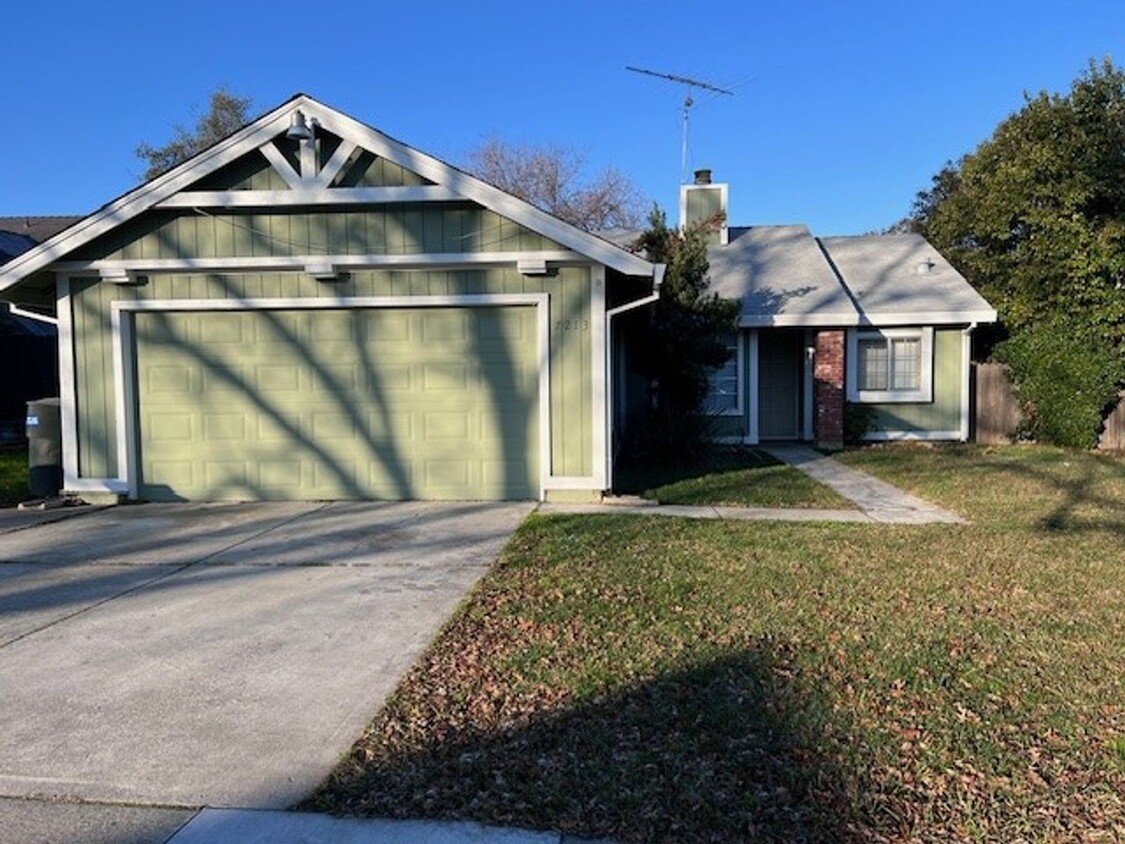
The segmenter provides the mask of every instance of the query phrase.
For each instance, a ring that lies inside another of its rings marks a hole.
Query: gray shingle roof
[[[731,227],[728,245],[709,247],[711,289],[723,297],[741,300],[740,324],[746,327],[784,326],[814,327],[870,325],[949,324],[996,321],[995,311],[931,245],[918,235],[878,235],[816,239],[804,225]],[[917,266],[928,261],[929,271],[920,275]]]
[[[0,217],[0,232],[7,232],[30,237],[37,243],[41,243],[84,218],[80,216],[57,216],[32,216]]]
[[[857,310],[806,226],[801,225],[730,227],[728,244],[709,248],[711,289],[726,298],[738,298],[743,303],[739,321],[745,326],[856,324]]]
[[[971,321],[995,321],[995,313],[991,306],[943,256],[919,234],[894,234],[822,238],[821,243],[868,321],[877,325]]]

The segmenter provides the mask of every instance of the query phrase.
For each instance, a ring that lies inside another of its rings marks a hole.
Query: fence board
[[[975,438],[977,442],[987,444],[1001,444],[1013,441],[1021,420],[1020,408],[1011,384],[1007,376],[1007,366],[997,363],[974,363],[976,390]]]
[[[1104,429],[1099,439],[1098,450],[1125,450],[1125,391],[1119,398],[1118,404],[1106,419]]]

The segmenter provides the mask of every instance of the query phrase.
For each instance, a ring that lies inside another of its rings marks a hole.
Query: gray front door
[[[801,435],[800,397],[801,393],[801,374],[803,363],[803,345],[801,332],[778,329],[759,332],[759,439],[799,439]]]

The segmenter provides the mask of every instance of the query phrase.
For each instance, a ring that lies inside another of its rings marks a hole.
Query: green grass
[[[351,754],[304,807],[375,816],[460,818],[634,841],[1119,841],[1125,837],[1125,460],[1049,449],[881,448],[847,453],[841,458],[971,518],[970,525],[913,526],[707,522],[629,515],[532,517],[398,689]]]
[[[725,448],[714,450],[696,465],[672,467],[659,466],[622,472],[616,481],[619,491],[637,495],[666,504],[790,508],[855,509],[854,504],[795,469],[782,463],[760,450],[749,448]]]
[[[28,488],[28,456],[26,446],[5,446],[0,448],[0,507],[10,507],[27,500],[30,496]]]

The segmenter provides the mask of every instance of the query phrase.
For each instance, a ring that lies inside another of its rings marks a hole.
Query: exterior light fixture
[[[286,132],[286,138],[303,141],[311,140],[313,137],[313,129],[316,125],[315,118],[311,122],[307,122],[302,110],[298,109],[292,114],[290,126]]]

